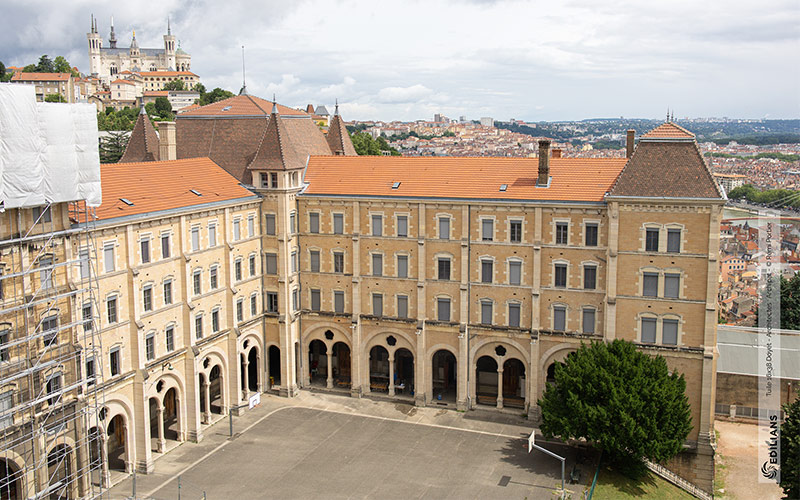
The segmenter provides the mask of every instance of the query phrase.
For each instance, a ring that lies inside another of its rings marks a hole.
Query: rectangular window
[[[261,180],[261,187],[264,188],[268,188],[269,186],[269,175],[263,172],[260,176]]]
[[[212,310],[211,315],[212,328],[212,332],[217,333],[220,329],[220,325],[219,318],[220,314],[218,309],[214,309],[216,310]]]
[[[254,254],[249,256],[248,260],[249,264],[249,274],[251,277],[256,275],[256,258]]]
[[[174,343],[174,326],[168,326],[165,332],[166,348],[169,353],[175,349]]]
[[[645,250],[649,252],[657,252],[659,249],[659,229],[646,229],[646,246]]]
[[[150,262],[150,242],[149,238],[140,240],[141,258],[141,262],[144,264]]]
[[[272,275],[277,275],[277,255],[272,253],[266,253],[265,256],[265,274]]]
[[[2,330],[0,330],[0,362],[9,361],[10,357],[9,348],[3,346],[9,343],[10,337],[10,328],[5,328]]]
[[[679,253],[681,249],[681,229],[668,229],[667,234],[667,252],[674,253]]]
[[[95,383],[96,371],[96,367],[94,358],[89,358],[86,360],[85,367],[86,373],[87,385],[92,385]]]
[[[594,223],[590,224],[586,224],[585,229],[585,246],[598,246],[598,225]]]
[[[278,186],[278,174],[273,172],[274,173],[270,173],[270,187],[274,189],[279,187]]]
[[[372,215],[371,220],[371,224],[372,236],[382,236],[383,230],[382,215]]]
[[[310,250],[310,268],[311,272],[320,272],[320,252],[317,250]]]
[[[582,332],[586,334],[591,334],[595,333],[595,310],[587,308],[582,310]]]
[[[253,237],[255,234],[254,220],[254,216],[250,215],[247,220],[248,233],[248,237]]]
[[[372,254],[372,276],[382,276],[382,265],[383,263],[382,258],[382,254]]]
[[[344,273],[344,253],[340,252],[334,252],[333,257],[334,269],[334,273]]]
[[[250,306],[251,316],[256,316],[258,311],[257,302],[258,295],[254,294],[250,296]]]
[[[278,313],[278,294],[275,292],[266,292],[266,305],[268,313]]]
[[[210,268],[210,288],[215,291],[218,287],[218,268],[219,267],[215,266]]]
[[[200,295],[202,291],[201,282],[201,271],[198,270],[193,273],[193,291],[194,295]]]
[[[152,311],[152,286],[149,285],[144,287],[142,291],[143,295],[143,308],[145,312]]]
[[[520,313],[521,311],[520,304],[509,304],[508,309],[509,314],[508,321],[508,326],[513,327],[520,327]]]
[[[641,343],[656,343],[656,330],[657,320],[653,318],[642,318],[641,323]]]
[[[493,279],[493,261],[487,259],[481,261],[481,281],[484,283],[492,283]]]
[[[555,331],[566,331],[566,308],[562,306],[553,306],[553,327]]]
[[[679,298],[680,278],[680,274],[665,274],[664,293],[664,297],[671,298]]]
[[[146,352],[146,357],[147,361],[151,361],[155,359],[155,338],[154,334],[150,334],[146,336],[145,342]]]
[[[117,297],[110,297],[106,299],[107,313],[108,324],[113,324],[117,322],[118,315],[117,314]]]
[[[115,269],[114,247],[113,243],[108,245],[104,246],[103,252],[104,262],[104,268],[105,272],[113,272]]]
[[[200,246],[199,235],[199,228],[195,227],[191,229],[191,250],[194,252],[199,251]]]
[[[404,255],[397,255],[397,278],[408,278],[408,256]]]
[[[568,223],[564,222],[556,222],[556,244],[563,245],[568,245],[568,235],[569,227]]]
[[[48,377],[46,385],[46,391],[48,395],[54,395],[48,399],[48,404],[53,405],[59,402],[61,396],[58,394],[62,387],[62,377],[61,373],[57,373]]]
[[[297,260],[298,262],[298,255],[296,251],[295,251],[291,253],[291,271],[292,273],[296,273],[298,269]]]
[[[43,269],[40,272],[40,276],[41,284],[42,288],[46,289],[53,288],[54,284],[53,278],[55,270],[54,271],[53,266],[54,262],[52,257],[43,257],[39,259],[39,267]]]
[[[321,311],[321,291],[318,289],[312,289],[310,293],[311,295],[311,311]]]
[[[290,226],[289,230],[290,230],[291,235],[292,234],[296,233],[296,213],[291,211],[289,220]]]
[[[241,322],[244,320],[243,303],[243,299],[239,299],[236,303],[236,318],[237,322]]]
[[[309,213],[309,233],[320,233],[319,224],[319,213]]]
[[[334,234],[343,234],[344,226],[344,215],[340,213],[334,213],[333,216],[333,230]]]
[[[657,297],[658,293],[658,283],[659,277],[658,273],[651,273],[645,272],[643,275],[643,296],[648,297]]]
[[[492,317],[493,307],[492,302],[488,301],[481,301],[481,324],[488,325],[492,324]]]
[[[522,262],[512,261],[509,264],[509,284],[514,285],[520,285],[521,281],[521,274]]]
[[[121,354],[119,348],[113,348],[110,352],[109,359],[109,363],[110,373],[112,377],[120,374],[121,366]]]
[[[82,305],[82,310],[83,328],[84,332],[88,332],[92,331],[93,323],[92,318],[93,314],[91,301]]]
[[[408,237],[408,220],[407,216],[403,215],[397,215],[397,237]]]
[[[80,275],[81,279],[88,279],[90,276],[90,258],[88,249],[82,249],[79,251],[80,269]],[[1,294],[0,298],[2,298]]]
[[[299,297],[298,290],[294,289],[292,293],[293,312],[299,310]]]
[[[210,224],[208,229],[209,237],[209,248],[215,247],[217,245],[216,238],[216,225],[212,224]]]
[[[402,295],[397,295],[397,318],[408,318],[408,296]]]
[[[45,343],[45,344],[49,344],[56,340],[58,333],[58,315],[52,315],[43,319],[41,323],[41,329],[44,334],[43,338]]]
[[[514,243],[518,243],[522,241],[522,221],[516,220],[512,220],[509,224],[509,228],[510,232],[509,237],[510,242]]]
[[[7,415],[1,418],[0,419],[0,430],[7,428],[13,424],[13,413],[8,412],[13,406],[13,390],[10,390],[0,394],[0,412]]]
[[[372,309],[373,315],[379,317],[383,315],[383,294],[372,294]]]
[[[483,219],[481,223],[482,230],[481,235],[483,241],[492,241],[494,232],[493,223],[493,219]]]
[[[344,313],[344,291],[334,291],[334,312],[339,313]]]
[[[265,234],[270,235],[276,235],[276,216],[273,214],[265,214]]]
[[[49,223],[52,222],[52,216],[49,205],[44,207],[35,207],[31,210],[33,210],[33,215],[34,223],[39,222]]]
[[[662,325],[662,344],[669,345],[677,345],[678,335],[678,320],[670,319],[664,319]]]
[[[195,334],[197,339],[201,339],[203,336],[203,321],[202,315],[199,315],[195,316]]]
[[[450,280],[451,274],[451,262],[449,258],[437,258],[438,276],[438,280]]]
[[[438,321],[449,322],[451,314],[450,309],[450,298],[437,298],[437,317]]]
[[[555,273],[554,280],[554,286],[563,288],[567,286],[567,264],[555,264],[554,269]]]
[[[170,249],[170,234],[165,234],[161,236],[161,241],[162,259],[166,259],[170,257],[171,254]]]
[[[445,240],[450,239],[450,217],[439,217],[439,238]]]
[[[240,223],[241,221],[237,219],[233,221],[233,240],[238,242],[241,238],[241,230]]]
[[[584,268],[584,289],[588,289],[592,290],[596,288],[597,266],[585,265]]]

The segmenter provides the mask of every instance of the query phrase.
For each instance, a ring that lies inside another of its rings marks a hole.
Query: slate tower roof
[[[123,155],[120,159],[118,163],[128,163],[154,161],[159,161],[159,138],[148,116],[142,106],[127,146]]]
[[[334,115],[330,123],[326,139],[332,154],[336,155],[355,156],[357,155],[345,125],[339,113],[337,102],[335,109]]]

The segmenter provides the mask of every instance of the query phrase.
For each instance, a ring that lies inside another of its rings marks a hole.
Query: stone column
[[[209,424],[211,423],[211,417],[210,400],[211,402],[210,393],[210,383],[208,380],[204,380],[204,387],[205,391],[204,400],[205,409],[204,418],[206,423]]]
[[[363,390],[362,366],[363,362],[360,327],[358,323],[351,323],[352,339],[352,343],[350,352],[351,358],[351,367],[350,371],[351,377],[351,387],[350,392],[352,397],[361,397]],[[368,379],[367,386],[368,388]]]
[[[526,407],[528,419],[537,423],[540,416],[540,409],[537,403],[539,395],[538,391],[540,374],[539,365],[539,360],[540,352],[539,347],[538,334],[532,334],[530,342],[530,363],[527,370],[526,377],[526,383],[528,387],[526,389]]]
[[[249,375],[248,370],[249,363],[246,355],[243,359],[243,367],[242,390],[242,400],[245,401],[248,399],[249,391],[249,381],[248,379]]]
[[[333,388],[333,372],[332,359],[333,357],[332,348],[328,350],[327,355],[327,388],[329,389]]]
[[[164,409],[160,401],[157,411],[157,451],[160,453],[164,453],[166,450],[166,442],[164,434]]]
[[[111,488],[111,481],[108,463],[108,454],[107,450],[108,442],[108,436],[102,429],[99,431],[100,439],[100,449],[101,471],[101,485],[105,488]]]
[[[389,392],[389,396],[395,396],[394,373],[395,373],[394,360],[394,352],[390,353],[389,354],[388,362],[389,366],[389,383],[388,388]]]
[[[415,397],[415,406],[425,406],[430,397],[431,399],[433,394],[428,394],[426,389],[432,377],[428,375],[428,363],[426,353],[426,329],[423,322],[422,328],[417,329],[416,355],[414,359],[414,363],[415,381],[414,385]],[[407,392],[412,388],[408,387],[404,390]]]
[[[503,409],[503,369],[501,364],[497,371],[498,375],[497,388],[497,397],[496,404],[498,409]]]
[[[467,399],[468,389],[467,380],[469,376],[469,360],[467,342],[467,338],[468,332],[465,327],[463,332],[459,333],[459,352],[456,366],[457,374],[457,393],[456,406],[459,411],[465,411],[467,408]]]

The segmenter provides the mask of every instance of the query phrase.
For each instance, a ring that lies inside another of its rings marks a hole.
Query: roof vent
[[[398,189],[401,183],[402,182],[393,182],[392,187],[392,189]]]
[[[499,191],[503,192],[507,191],[508,184],[502,184],[499,189]]]
[[[189,191],[197,196],[202,196],[202,194],[196,190],[194,189],[192,189]]]
[[[120,202],[121,201],[127,205],[130,206],[134,206],[134,203],[129,200],[126,198],[120,198]]]
[[[223,107],[221,111],[226,111],[230,110],[232,106],[228,105],[228,106]]]

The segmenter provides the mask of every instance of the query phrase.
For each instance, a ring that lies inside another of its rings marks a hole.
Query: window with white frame
[[[643,272],[643,288],[642,295],[646,297],[658,297],[658,292],[659,272]]]
[[[167,352],[171,352],[175,349],[174,338],[174,326],[171,325],[166,327],[165,332],[165,340],[166,348]]]
[[[244,302],[241,298],[236,301],[236,318],[237,322],[242,322],[244,319]]]
[[[113,324],[118,321],[117,302],[117,296],[111,296],[106,299],[107,319],[109,324]]]
[[[509,220],[509,241],[512,243],[520,243],[522,240],[522,220]]]
[[[90,278],[90,264],[91,266],[89,250],[87,248],[83,248],[79,250],[80,272],[80,276],[81,280]],[[0,298],[2,298],[1,294]]]
[[[254,215],[249,215],[247,219],[248,235],[248,237],[253,237],[255,234],[255,219]]]
[[[219,284],[218,281],[219,267],[216,265],[212,265],[210,268],[210,290],[216,290]]]
[[[492,241],[494,238],[494,219],[481,219],[481,239],[484,241]]]
[[[161,241],[162,259],[166,259],[171,256],[170,237],[170,233],[165,233],[161,235]]]
[[[383,316],[383,295],[379,293],[372,293],[372,311],[373,315],[378,317]]]
[[[113,347],[109,352],[109,369],[111,377],[121,374],[121,347]]]
[[[211,223],[208,227],[208,237],[209,241],[208,242],[209,248],[214,248],[217,244],[217,237],[216,239],[217,228],[216,224]],[[199,236],[199,229],[198,234]],[[199,243],[198,246],[199,248]]]
[[[437,280],[451,280],[451,259],[448,257],[437,257]]]
[[[43,318],[41,321],[41,330],[43,333],[43,340],[46,345],[53,343],[57,339],[58,333],[58,314],[53,314]]]
[[[641,343],[656,343],[657,329],[657,318],[643,317],[641,320]]]
[[[293,311],[297,311],[300,309],[299,298],[299,293],[297,288],[296,288],[292,290],[292,297]]]
[[[276,235],[276,218],[275,214],[265,214],[265,226],[264,230],[266,235]]]
[[[250,308],[251,316],[256,316],[258,312],[258,307],[257,302],[258,296],[256,293],[252,293],[250,297]]]
[[[234,276],[236,281],[241,281],[242,279],[242,261],[241,256],[234,261]]]
[[[583,267],[583,288],[588,290],[592,290],[596,289],[597,281],[597,266],[594,264],[585,264]]]
[[[298,269],[298,254],[296,250],[291,253],[291,271],[292,273],[296,273]]]
[[[96,363],[94,357],[87,357],[85,364],[85,368],[86,374],[87,385],[92,385],[95,383],[96,375]]]
[[[237,218],[238,219],[234,219],[233,224],[233,240],[238,242],[241,238],[241,220]]]
[[[593,247],[598,245],[598,223],[586,223],[585,228],[585,246],[589,247]]]
[[[9,348],[4,346],[8,344],[10,340],[11,336],[11,330],[9,326],[3,325],[0,329],[0,362],[5,362],[10,360],[10,355]]]
[[[668,228],[667,233],[667,252],[672,253],[680,253],[681,249],[681,229],[677,228]]]
[[[47,377],[46,388],[46,393],[50,396],[47,401],[49,405],[53,405],[59,402],[60,397],[59,393],[62,387],[62,376],[61,372],[55,372]]]
[[[372,253],[372,276],[379,277],[383,275],[383,255],[379,253]]]
[[[255,254],[250,254],[248,258],[249,275],[252,277],[256,275],[256,258]]]
[[[194,252],[199,251],[200,247],[200,227],[191,227],[191,250]]]
[[[560,288],[565,288],[567,285],[567,277],[568,265],[565,263],[554,263],[554,286]]]
[[[91,302],[85,302],[82,307],[82,311],[83,327],[84,332],[88,332],[92,331],[93,325],[93,308]]]
[[[345,264],[344,263],[344,252],[333,252],[333,273],[344,273]]]
[[[103,248],[104,268],[105,272],[108,273],[115,271],[115,256],[114,243],[106,243]]]
[[[196,339],[203,339],[203,317],[202,313],[198,313],[200,314],[195,315],[194,319],[195,333]]]
[[[680,292],[680,283],[681,275],[678,273],[664,273],[664,298],[679,298]]]
[[[143,286],[142,293],[142,299],[143,309],[146,313],[153,310],[153,300],[152,285],[148,285]]]
[[[49,289],[54,287],[54,278],[55,269],[53,268],[54,260],[52,256],[46,256],[38,258],[38,267],[41,268],[40,277],[41,287],[44,289]]]
[[[646,228],[645,239],[645,251],[650,252],[659,252],[659,238],[660,228]]]
[[[0,430],[4,429],[13,425],[13,413],[9,411],[14,407],[13,389],[0,393],[0,414],[4,414],[6,415],[0,418]]]
[[[493,304],[491,300],[485,299],[480,301],[481,309],[481,324],[488,325],[492,325],[493,308]]]
[[[662,344],[667,345],[678,345],[678,331],[679,321],[676,319],[670,319],[664,318],[662,321]]]
[[[485,258],[481,260],[481,283],[493,283],[493,259]]]
[[[293,210],[290,214],[289,220],[290,226],[289,231],[290,229],[290,234],[295,234],[297,231],[296,214]]]
[[[564,221],[560,222],[556,222],[555,227],[555,244],[560,245],[567,245],[569,241],[569,223]]]
[[[195,296],[202,294],[201,274],[201,270],[198,269],[193,272],[193,292]]]
[[[155,333],[148,333],[145,338],[145,345],[146,357],[147,361],[151,361],[155,359],[156,355],[155,337]]]
[[[266,292],[266,308],[267,313],[278,313],[278,296],[277,292]]]
[[[220,312],[219,308],[214,308],[211,312],[211,329],[212,333],[217,333],[220,329]]]

